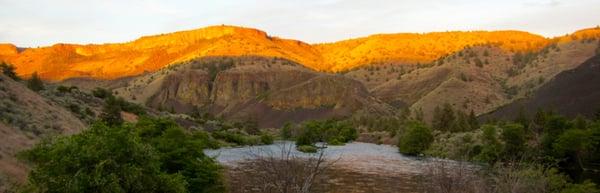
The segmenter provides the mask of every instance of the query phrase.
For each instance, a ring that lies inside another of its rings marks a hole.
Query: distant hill
[[[299,41],[273,37],[260,30],[233,26],[212,26],[199,29],[145,37],[126,43],[94,45],[59,44],[49,47],[21,49],[9,44],[0,44],[0,59],[16,65],[18,74],[25,77],[36,71],[45,79],[86,89],[101,87],[113,90],[116,94],[159,110],[186,113],[199,110],[228,118],[253,119],[265,126],[276,126],[287,120],[300,121],[310,119],[352,115],[358,112],[391,114],[402,108],[423,112],[427,121],[437,106],[448,103],[461,110],[472,111],[477,115],[488,113],[517,100],[530,96],[561,72],[575,68],[595,54],[599,44],[600,28],[583,29],[569,35],[549,39],[525,32],[513,31],[492,31],[382,34],[330,43],[310,45]],[[215,62],[230,65],[222,69],[202,65]]]
[[[262,31],[255,29],[231,26],[213,26],[199,29],[144,37],[128,43],[82,45],[70,44],[58,44],[48,47],[21,49],[9,44],[0,44],[0,59],[16,65],[18,74],[26,76],[36,71],[43,78],[49,80],[61,80],[77,77],[88,77],[100,79],[113,79],[141,74],[145,72],[154,72],[166,66],[205,56],[243,56],[252,55],[268,57],[281,57],[301,64],[311,69],[319,71],[343,71],[375,63],[388,62],[403,64],[428,63],[469,46],[488,44],[497,46],[507,51],[520,52],[539,50],[554,41],[538,35],[517,31],[506,31],[440,32],[421,34],[408,33],[390,34],[382,34],[330,43],[310,45],[300,41],[273,37]],[[597,30],[591,30],[586,36],[598,35]]]

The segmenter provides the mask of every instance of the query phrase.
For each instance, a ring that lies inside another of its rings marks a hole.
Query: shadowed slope
[[[588,117],[593,115],[596,111],[600,109],[600,93],[600,54],[588,60],[575,69],[565,71],[559,74],[552,80],[543,86],[529,98],[512,103],[497,110],[483,117],[492,118],[513,118],[519,114],[518,112],[522,109],[529,114],[535,113],[537,109],[554,110],[561,114],[570,116],[583,115]]]

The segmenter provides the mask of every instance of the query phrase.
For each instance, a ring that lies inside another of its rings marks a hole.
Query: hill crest
[[[166,66],[208,56],[246,56],[250,55],[285,58],[301,64],[318,71],[343,71],[358,67],[375,63],[393,63],[404,64],[427,63],[470,46],[485,44],[496,45],[508,51],[519,52],[539,49],[555,41],[527,32],[513,31],[434,32],[422,34],[412,33],[380,34],[330,43],[316,44],[308,44],[301,41],[269,36],[266,32],[257,29],[223,25],[142,37],[126,43],[94,44],[83,45],[71,44],[57,44],[47,47],[25,49],[19,52],[13,44],[0,44],[0,59],[15,65],[19,75],[27,77],[34,72],[38,72],[42,78],[55,81],[78,77],[87,77],[99,79],[113,79],[156,71]],[[573,37],[584,37],[598,36],[600,32],[597,28],[578,31]]]

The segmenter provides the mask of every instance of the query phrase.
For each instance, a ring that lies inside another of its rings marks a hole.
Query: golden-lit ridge
[[[58,44],[48,47],[23,49],[20,53],[13,44],[0,44],[0,59],[15,65],[20,76],[27,76],[36,71],[43,78],[49,80],[62,80],[75,77],[88,77],[102,79],[112,79],[155,71],[165,66],[204,56],[234,56],[253,55],[269,57],[280,57],[292,60],[313,69],[321,71],[341,71],[364,65],[381,62],[409,63],[430,62],[438,58],[460,50],[467,46],[483,44],[494,44],[508,51],[527,51],[539,49],[554,41],[538,35],[517,31],[497,31],[451,32],[382,34],[330,43],[312,45],[299,41],[272,37],[260,30],[249,28],[222,25],[158,35],[142,37],[134,41],[125,43],[80,45],[72,44]],[[580,31],[573,34],[582,38],[600,35],[600,30],[594,28]]]

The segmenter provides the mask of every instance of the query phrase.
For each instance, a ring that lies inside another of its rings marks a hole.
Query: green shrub
[[[72,112],[76,114],[80,114],[81,113],[81,109],[79,105],[71,103],[71,104],[68,105],[69,110]]]
[[[98,98],[100,98],[104,99],[110,96],[112,96],[112,93],[109,91],[105,89],[97,87],[98,88],[96,88],[92,91],[92,95]]]
[[[296,137],[296,146],[307,145],[313,145],[317,142],[329,142],[335,139],[340,143],[346,143],[356,139],[358,137],[358,133],[356,129],[347,121],[326,120],[324,121],[309,121],[304,124],[302,129],[301,129],[298,137]]]
[[[503,151],[504,157],[508,158],[512,157],[513,158],[518,158],[525,150],[526,134],[524,129],[522,125],[518,124],[507,124],[503,126],[501,138],[504,143]]]
[[[233,143],[239,145],[245,145],[248,143],[246,139],[242,134],[230,132],[228,131],[222,130],[220,131],[216,131],[212,132],[212,136],[217,139],[220,139],[230,143]]]
[[[404,154],[411,155],[417,155],[421,153],[425,150],[429,148],[434,139],[431,131],[428,127],[423,124],[419,122],[412,122],[407,124],[405,132],[400,136],[398,144],[399,151]]]
[[[482,146],[479,154],[475,156],[475,160],[481,161],[484,162],[492,163],[498,160],[500,156],[500,153],[502,149],[501,143],[499,142],[497,133],[496,126],[492,125],[483,125],[482,127],[483,133]]]
[[[326,144],[335,146],[344,145],[344,143],[339,141],[338,139],[334,138],[331,139],[326,142],[328,143]]]
[[[262,135],[261,133],[260,139],[262,144],[269,145],[274,143],[274,137],[271,135],[267,133],[263,133]]]
[[[34,91],[39,92],[37,91],[44,90],[44,84],[40,78],[39,77],[37,73],[38,72],[34,72],[31,76],[31,78],[27,80],[27,87]]]
[[[302,146],[297,146],[297,150],[305,153],[316,153],[318,151],[317,147],[310,145],[300,145]]]
[[[61,85],[57,87],[56,90],[60,93],[67,93],[71,92],[71,89],[68,87]]]
[[[291,139],[292,137],[292,124],[288,122],[289,123],[285,123],[281,129],[281,137],[285,140]]]
[[[137,133],[143,141],[151,145],[158,153],[161,163],[161,170],[171,175],[177,174],[182,175],[187,185],[187,192],[212,193],[224,192],[223,180],[222,182],[221,167],[214,160],[203,153],[202,149],[213,147],[215,142],[211,141],[205,133],[195,133],[191,135],[187,133],[172,120],[164,119],[157,119],[141,118],[136,125]]]
[[[559,192],[561,193],[600,193],[600,189],[596,186],[596,184],[588,180],[587,180],[582,183],[578,184],[567,184],[565,188],[564,189]]]
[[[26,188],[32,192],[45,192],[49,190],[53,192],[85,192],[89,191],[102,193],[121,192],[186,192],[186,181],[180,173],[167,173],[161,169],[161,155],[150,145],[145,143],[135,135],[131,126],[124,126],[110,127],[100,124],[95,124],[89,129],[84,131],[80,134],[63,137],[53,140],[48,140],[41,143],[21,154],[22,158],[32,164],[32,168]]]

